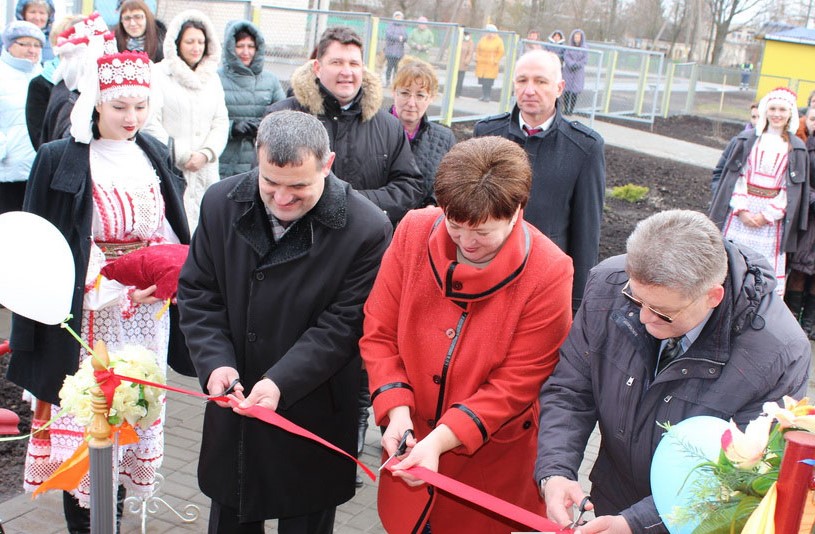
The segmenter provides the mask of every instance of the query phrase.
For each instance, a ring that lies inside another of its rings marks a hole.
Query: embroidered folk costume
[[[150,62],[144,53],[125,52],[100,57],[95,74],[83,89],[72,114],[72,135],[77,142],[89,144],[89,165],[92,188],[92,239],[82,311],[81,337],[90,344],[103,339],[112,353],[125,344],[136,344],[157,354],[159,367],[165,372],[170,328],[169,314],[158,314],[164,303],[136,304],[130,298],[135,289],[102,277],[99,272],[105,264],[125,254],[156,243],[178,243],[179,239],[165,217],[165,205],[157,172],[147,155],[134,139],[120,140],[92,138],[91,114],[97,104],[125,97],[150,97]],[[30,440],[26,462],[24,484],[26,491],[33,491],[67,459],[82,442],[85,430],[69,414],[56,419],[47,431]],[[140,442],[119,448],[119,483],[125,486],[131,496],[147,497],[152,493],[155,475],[163,459],[163,412],[161,417],[147,429],[136,429]],[[39,401],[31,428],[35,430],[60,411],[58,405],[48,411],[49,404]],[[73,494],[82,506],[89,506],[90,483],[87,474]],[[79,356],[81,361],[90,356],[82,349]]]
[[[786,254],[783,248],[784,221],[787,210],[787,188],[786,184],[790,150],[789,135],[794,135],[798,124],[795,94],[785,88],[780,88],[772,91],[762,99],[759,105],[760,117],[755,131],[758,138],[750,151],[734,188],[730,203],[731,210],[723,231],[725,237],[739,244],[745,245],[761,253],[774,269],[778,283],[776,291],[783,296],[786,274]],[[777,128],[768,123],[767,110],[770,103],[785,105],[790,111],[791,117],[786,127],[786,136],[783,128]],[[768,223],[758,227],[745,225],[738,215],[745,210],[751,213],[763,215]]]

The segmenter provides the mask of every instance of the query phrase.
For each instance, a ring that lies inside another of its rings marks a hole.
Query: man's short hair
[[[325,54],[328,48],[333,42],[337,42],[343,45],[353,45],[359,47],[362,53],[364,49],[362,38],[352,29],[344,26],[338,26],[326,29],[323,33],[317,46],[316,59],[320,60]]]
[[[682,292],[695,299],[711,288],[724,282],[728,268],[727,257],[721,232],[711,220],[702,213],[688,210],[668,210],[651,216],[639,222],[627,241],[626,273],[640,284],[659,286]]]
[[[438,204],[450,220],[475,226],[490,219],[507,220],[512,218],[519,206],[524,207],[528,201],[532,180],[532,174],[526,152],[515,143],[503,138],[491,136],[471,139],[457,144],[443,157],[436,174],[435,189]]]
[[[562,73],[562,65],[559,56],[552,51],[536,49],[537,50],[531,50],[524,53],[515,62],[516,69],[519,62],[522,60],[533,58],[540,62],[549,63],[552,67],[554,69],[556,78],[554,82],[558,83],[563,80]]]
[[[267,161],[279,167],[291,166],[301,166],[310,156],[314,156],[321,165],[326,165],[331,153],[328,135],[322,123],[315,117],[309,114],[297,111],[282,110],[268,114],[259,125],[256,141],[256,149],[264,148]]]

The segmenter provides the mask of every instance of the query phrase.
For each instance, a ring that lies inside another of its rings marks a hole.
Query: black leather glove
[[[233,121],[231,134],[233,138],[254,137],[257,132],[258,121],[253,123],[253,119],[248,120],[237,120]]]

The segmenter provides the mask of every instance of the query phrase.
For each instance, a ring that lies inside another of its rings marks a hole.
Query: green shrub
[[[610,192],[610,196],[617,199],[623,200],[630,203],[636,203],[643,199],[649,193],[649,188],[645,186],[640,186],[629,183],[625,185],[613,187]]]

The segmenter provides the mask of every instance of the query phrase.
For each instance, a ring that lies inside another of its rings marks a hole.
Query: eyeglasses
[[[25,42],[15,41],[14,44],[28,49],[33,48],[42,49],[43,45],[38,41],[34,42]]]
[[[429,100],[430,95],[426,93],[412,93],[406,90],[401,90],[396,92],[397,98],[402,101],[409,101],[411,97],[414,98],[417,103],[423,103]]]
[[[686,306],[676,312],[671,316],[657,310],[652,307],[647,305],[643,301],[633,296],[629,291],[630,279],[621,290],[621,294],[634,305],[638,308],[646,307],[650,312],[666,323],[673,323],[674,319],[693,304],[698,298],[694,299]]]
[[[146,16],[140,13],[138,14],[122,16],[121,20],[124,24],[128,24],[132,22],[141,22],[145,20]]]

